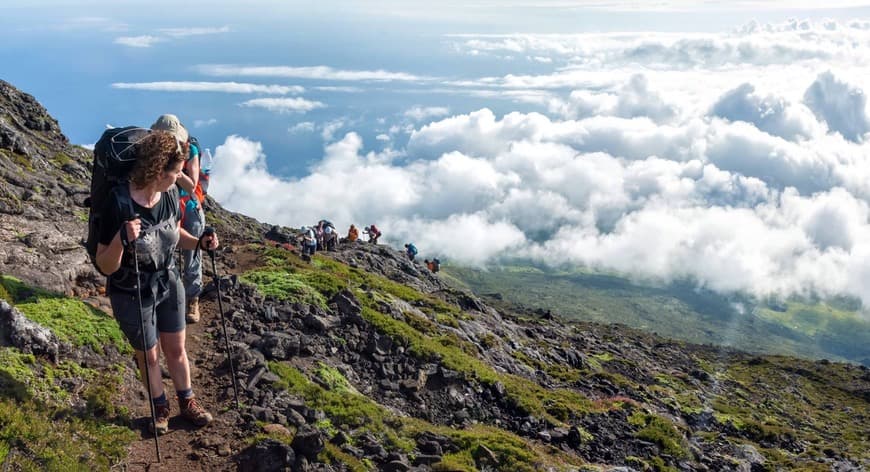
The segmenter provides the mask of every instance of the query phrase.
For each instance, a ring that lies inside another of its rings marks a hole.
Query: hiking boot
[[[199,299],[200,298],[196,297],[189,300],[187,306],[186,321],[191,324],[200,322]]]
[[[190,421],[197,426],[204,426],[210,423],[213,419],[211,414],[196,402],[195,397],[191,396],[190,398],[184,399],[179,398],[179,402],[182,416]]]
[[[155,420],[154,422],[149,421],[148,428],[150,432],[159,436],[167,433],[169,428],[170,407],[168,402],[165,404],[154,404]]]

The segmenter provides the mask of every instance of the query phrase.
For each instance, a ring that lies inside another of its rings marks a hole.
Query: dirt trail
[[[122,396],[134,413],[136,430],[141,436],[131,444],[127,458],[112,469],[132,472],[145,471],[225,471],[238,469],[233,457],[246,446],[240,427],[242,423],[239,415],[235,410],[229,372],[218,368],[225,358],[223,338],[213,336],[205,331],[207,327],[213,327],[212,332],[220,334],[220,321],[216,292],[212,291],[203,295],[200,305],[202,317],[199,323],[187,325],[187,350],[190,362],[193,388],[199,402],[214,415],[214,423],[198,429],[179,415],[179,410],[171,380],[164,378],[165,391],[171,402],[172,414],[169,433],[158,438],[162,461],[158,463],[153,436],[146,430],[150,419],[150,412],[144,387],[140,383],[121,385]],[[204,271],[203,282],[207,286],[212,280],[210,270]],[[206,256],[204,266],[210,264]],[[240,401],[244,400],[240,390]]]

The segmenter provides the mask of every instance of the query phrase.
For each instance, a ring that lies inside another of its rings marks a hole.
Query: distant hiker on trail
[[[370,243],[377,244],[378,240],[382,233],[374,224],[373,224],[363,229],[365,230],[362,232],[368,236],[368,240]]]
[[[359,238],[359,234],[358,229],[354,226],[356,225],[351,224],[348,233],[346,240],[349,242],[355,242]]]
[[[414,261],[415,258],[418,252],[418,251],[414,244],[412,243],[408,243],[404,245],[404,246],[406,250],[406,254],[408,257],[410,261]]]
[[[335,230],[331,224],[324,226],[323,235],[324,244],[327,251],[335,251],[337,246],[338,240],[338,234]]]
[[[202,206],[204,199],[203,191],[200,180],[201,167],[199,146],[196,138],[191,137],[186,129],[175,115],[169,114],[163,114],[151,126],[152,130],[166,131],[174,136],[181,143],[187,143],[189,148],[189,155],[183,167],[183,173],[179,174],[176,184],[179,188],[180,202],[180,207],[182,215],[181,226],[193,236],[199,238],[205,227],[205,218]],[[186,322],[191,323],[196,323],[200,321],[199,296],[202,290],[202,260],[200,252],[195,250],[182,250],[183,267],[181,271],[186,295]]]
[[[312,256],[315,252],[317,248],[317,241],[316,234],[313,228],[304,226],[300,229],[303,233],[303,241],[302,245],[303,251],[303,255]]]
[[[440,269],[440,261],[436,258],[430,261],[429,259],[424,259],[424,262],[429,270],[433,273],[437,273]]]
[[[170,408],[164,389],[157,345],[159,340],[178,399],[182,416],[199,427],[212,422],[212,415],[197,403],[192,389],[189,364],[185,346],[184,289],[176,266],[174,253],[178,245],[185,250],[214,250],[219,243],[216,235],[211,234],[200,239],[179,227],[180,213],[176,181],[189,154],[187,142],[181,143],[170,133],[152,132],[134,146],[135,162],[127,183],[114,187],[105,201],[95,259],[97,267],[108,276],[108,292],[113,313],[126,337],[134,348],[143,382],[149,387],[154,405],[154,420],[148,428],[157,435],[168,432]]]

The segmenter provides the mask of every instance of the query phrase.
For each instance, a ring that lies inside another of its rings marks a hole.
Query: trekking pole
[[[141,296],[141,284],[139,266],[136,251],[135,241],[131,243],[127,241],[126,234],[126,230],[122,235],[122,240],[125,246],[128,246],[131,250],[134,262],[134,270],[136,278],[137,300],[143,349],[143,359],[146,381],[145,380],[148,395],[151,417],[151,423],[153,431],[156,454],[158,463],[161,463],[161,457],[157,430],[156,425],[156,414],[150,381],[150,371],[147,358],[147,341],[145,331],[145,324]],[[137,219],[140,215],[135,215],[133,219]]]
[[[215,284],[217,291],[218,302],[222,325],[222,329],[225,342],[225,347],[227,354],[230,368],[235,402],[237,410],[240,410],[238,397],[237,382],[233,361],[233,356],[227,333],[226,321],[222,304],[222,299],[220,285],[220,278],[217,272],[216,267],[214,250],[207,250],[210,257],[213,271]],[[203,233],[203,237],[214,234],[214,229],[210,227],[206,227]]]

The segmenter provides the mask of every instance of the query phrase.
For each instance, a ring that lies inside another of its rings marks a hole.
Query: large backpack
[[[208,171],[203,166],[203,151],[196,137],[190,136],[189,141],[191,149],[195,148],[200,162],[200,168],[197,183],[193,193],[199,206],[203,206],[209,183],[210,176]],[[179,188],[181,195],[180,202],[180,206],[182,214],[182,220],[184,220],[188,203],[192,199],[192,195]],[[187,172],[187,167],[185,162],[185,172]]]
[[[103,217],[102,213],[104,209],[106,199],[115,187],[128,182],[128,177],[135,163],[135,145],[151,133],[148,128],[128,127],[107,129],[95,145],[93,166],[91,180],[90,195],[85,201],[85,206],[89,206],[88,234],[85,246],[91,261],[95,268],[102,273],[96,263],[96,254]],[[130,200],[129,192],[117,192],[118,198]],[[118,202],[123,207],[129,206],[130,202]]]

